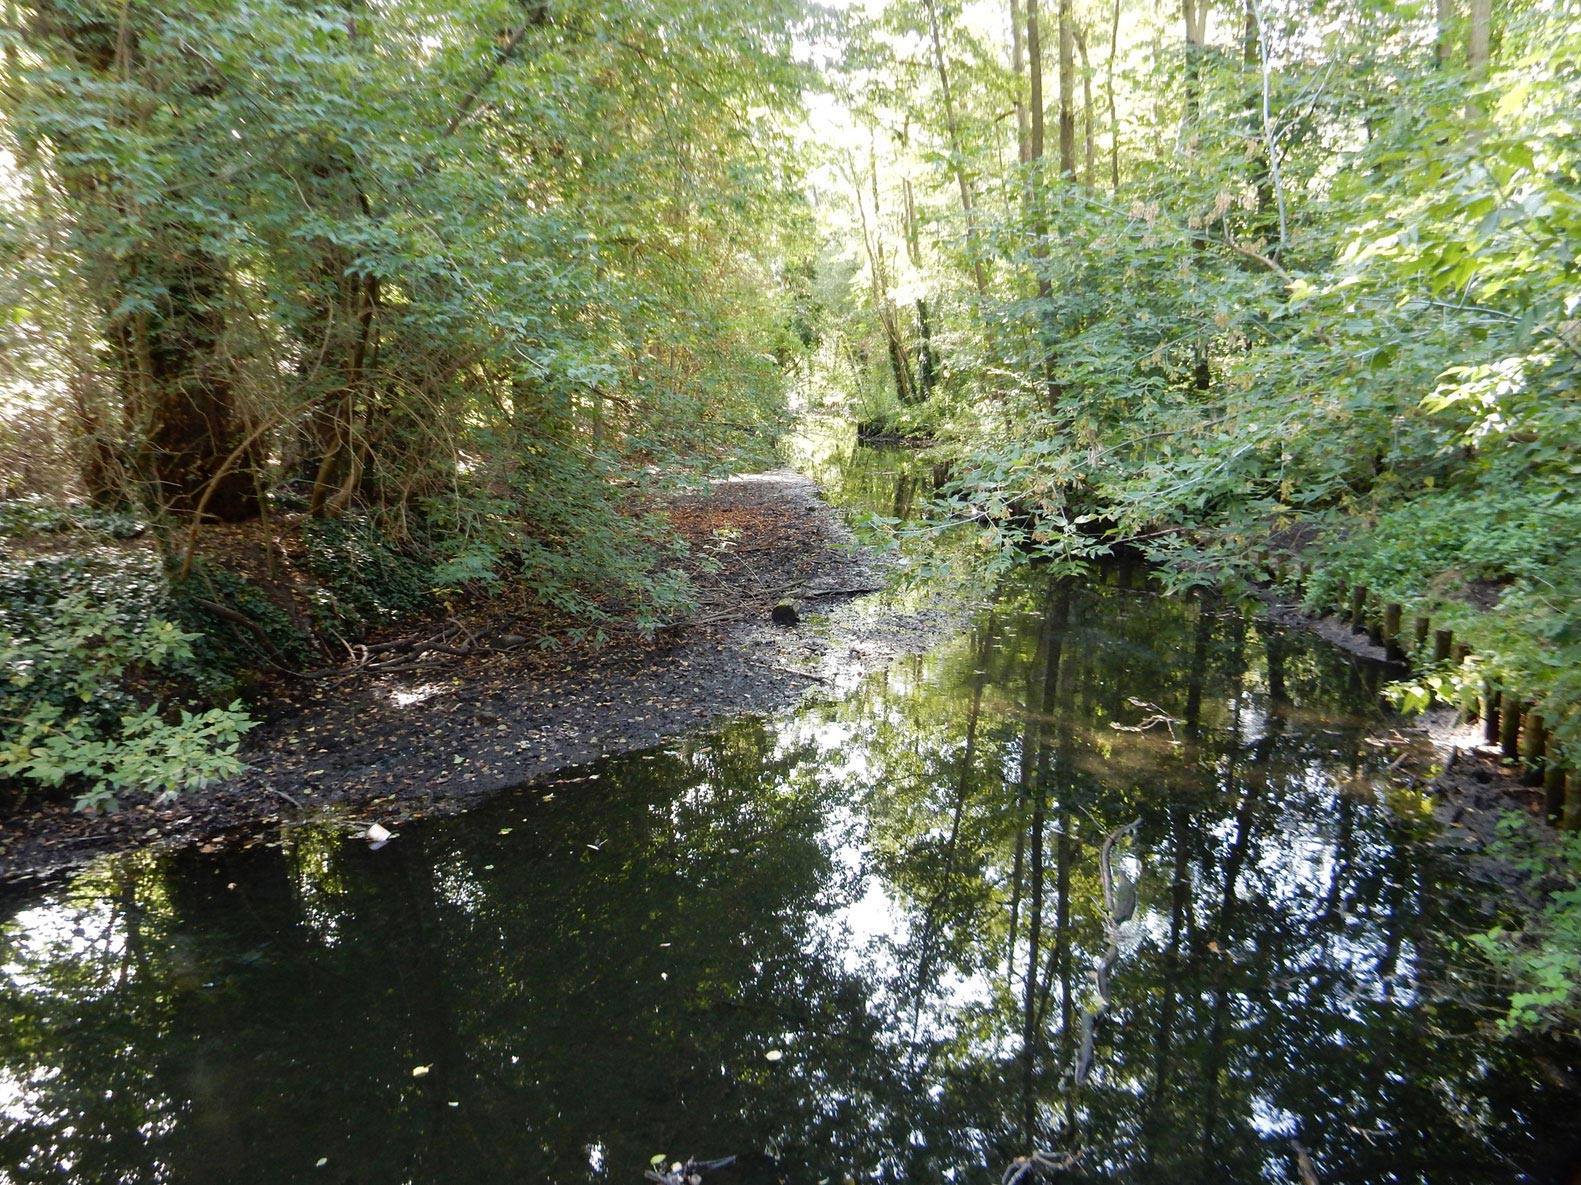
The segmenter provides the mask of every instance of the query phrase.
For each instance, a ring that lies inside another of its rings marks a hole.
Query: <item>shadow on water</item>
[[[514,792],[467,816],[413,828],[378,852],[307,826],[249,850],[114,860],[0,909],[0,1181],[25,1182],[638,1182],[657,1154],[671,1161],[772,1148],[793,1181],[997,1181],[1027,1152],[1082,1153],[1074,1179],[1121,1182],[1414,1181],[1480,1183],[1520,1179],[1565,1133],[1577,1101],[1546,1082],[1528,1048],[1490,1035],[1486,1000],[1451,943],[1480,920],[1460,867],[1419,843],[1420,801],[1391,785],[1375,674],[1309,638],[1263,627],[1232,607],[1153,594],[1119,571],[1078,582],[1026,572],[1007,582],[966,632],[833,698],[773,720],[739,719],[673,748],[620,757]],[[1093,969],[1107,945],[1097,852],[1104,837],[1135,819],[1141,826],[1116,847],[1113,867],[1138,886],[1138,910],[1123,927],[1088,1073],[1077,1075],[1083,1017],[1095,1004]],[[864,456],[870,475],[919,463]]]

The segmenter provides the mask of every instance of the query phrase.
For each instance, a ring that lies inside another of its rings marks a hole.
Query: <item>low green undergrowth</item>
[[[18,541],[0,573],[0,804],[12,810],[38,794],[71,793],[82,810],[111,810],[127,796],[146,795],[160,801],[235,774],[241,769],[240,741],[251,725],[243,700],[262,680],[334,662],[368,632],[500,594],[533,622],[544,643],[602,640],[604,629],[621,622],[649,632],[691,607],[691,588],[678,562],[683,545],[618,482],[589,483],[582,468],[545,463],[515,466],[497,497],[475,486],[425,504],[400,533],[372,514],[302,520],[298,533],[266,544],[295,561],[278,560],[265,572],[233,567],[223,550],[197,555],[189,566],[162,554],[147,526],[34,499],[0,503],[0,527]],[[528,520],[528,498],[511,483],[529,486],[545,507]],[[262,534],[243,536],[237,556],[255,553]]]
[[[1535,835],[1524,818],[1511,814],[1500,821],[1499,837],[1487,855],[1515,868],[1527,878],[1526,896],[1535,903],[1517,923],[1497,925],[1470,938],[1471,946],[1509,983],[1509,1007],[1499,1026],[1507,1031],[1538,1029],[1581,1030],[1581,835],[1567,834],[1550,841]]]
[[[328,636],[357,640],[375,625],[386,624],[433,607],[432,562],[418,546],[399,547],[372,520],[362,517],[307,519],[302,528],[304,567],[314,580],[308,591],[316,630]]]
[[[201,683],[201,665],[193,646],[203,636],[177,625],[169,586],[156,559],[148,553],[103,550],[5,565],[0,571],[0,668],[7,673],[0,687],[0,778],[18,801],[32,788],[72,787],[79,809],[114,809],[121,794],[139,790],[160,801],[240,771],[239,739],[252,725],[240,700],[221,706],[181,706],[165,694],[173,684]]]
[[[300,590],[313,611],[298,619],[281,607],[293,590],[264,588],[218,561],[199,556],[184,577],[151,546],[112,544],[103,522],[68,509],[52,515],[44,503],[0,503],[0,517],[36,554],[13,555],[0,565],[0,796],[14,808],[39,793],[70,792],[80,810],[113,810],[128,795],[146,795],[159,802],[241,772],[240,740],[253,725],[242,697],[261,670],[288,671],[323,661],[317,636],[352,637],[432,604],[428,565],[387,543],[369,522],[312,522],[304,529],[305,570],[314,581]]]

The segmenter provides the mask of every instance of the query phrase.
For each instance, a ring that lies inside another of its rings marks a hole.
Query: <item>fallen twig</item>
[[[244,627],[254,634],[271,658],[278,664],[284,665],[288,661],[275,646],[264,629],[260,624],[244,614],[218,602],[194,596],[192,602],[207,611],[225,620]]]
[[[863,585],[834,589],[823,589],[796,593],[806,599],[852,595],[863,595],[885,591],[887,585]]]
[[[1290,1142],[1296,1156],[1298,1170],[1304,1185],[1321,1185],[1307,1150],[1299,1140],[1292,1138]]]
[[[782,673],[793,675],[815,682],[826,685],[830,682],[828,678],[792,668],[771,664],[757,664]]]

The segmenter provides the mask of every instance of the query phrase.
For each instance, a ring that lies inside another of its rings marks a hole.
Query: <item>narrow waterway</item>
[[[301,827],[245,850],[128,856],[0,904],[0,1181],[13,1182],[639,1183],[651,1163],[773,1151],[792,1182],[997,1182],[1030,1150],[1081,1155],[1076,1180],[1144,1182],[1493,1183],[1541,1173],[1575,1113],[1531,1049],[1492,1034],[1493,996],[1456,941],[1487,922],[1461,863],[1423,844],[1425,804],[1388,773],[1400,724],[1378,706],[1378,674],[1315,639],[1262,625],[1238,607],[1156,594],[1137,571],[1111,567],[1082,580],[1025,570],[979,600],[963,633],[776,719],[737,718],[671,747],[612,759],[515,791],[464,817],[409,828],[379,851],[325,828]],[[934,478],[911,454],[847,450],[819,474],[839,501],[903,519]],[[1113,871],[1138,889],[1085,1065],[1080,1041],[1108,941],[1099,845],[1136,819],[1114,848]]]

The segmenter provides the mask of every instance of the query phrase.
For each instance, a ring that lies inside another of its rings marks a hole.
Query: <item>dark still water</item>
[[[1452,941],[1481,924],[1463,865],[1419,844],[1424,804],[1389,778],[1394,722],[1378,712],[1375,677],[1319,643],[1198,602],[1155,595],[1116,571],[1080,582],[1021,573],[984,603],[963,635],[781,719],[737,719],[675,747],[606,761],[507,795],[469,816],[408,829],[380,851],[310,826],[248,850],[117,859],[0,907],[0,1179],[10,1182],[641,1182],[649,1163],[773,1150],[792,1182],[996,1182],[1026,1152],[1082,1153],[1075,1180],[1145,1182],[1501,1182],[1545,1172],[1578,1113],[1561,1064],[1491,1033],[1491,998]],[[1099,844],[1133,819],[1141,826],[1116,842],[1112,870],[1138,887],[1083,1075],[1080,1037],[1107,944]],[[875,459],[864,476],[911,464]]]

